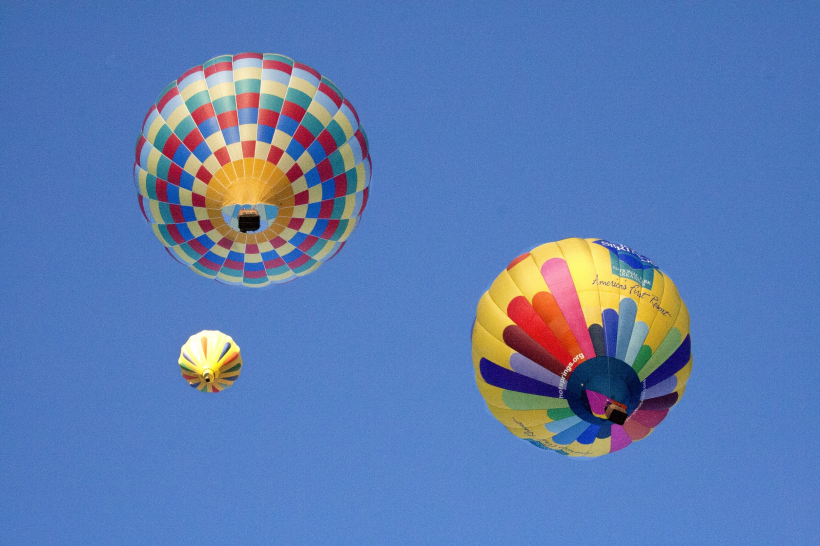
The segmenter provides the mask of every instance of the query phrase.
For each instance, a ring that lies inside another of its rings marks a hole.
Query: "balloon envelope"
[[[598,456],[613,452],[647,436],[661,422],[682,395],[692,367],[688,312],[673,282],[650,260],[625,246],[598,239],[567,239],[540,246],[512,261],[479,300],[472,336],[473,359],[478,387],[492,414],[517,436],[537,446],[573,456]]]
[[[178,362],[180,366],[183,378],[193,387],[204,392],[219,392],[233,385],[241,373],[242,363],[240,349],[230,336],[218,331],[209,331],[205,330],[194,335],[182,346]]]
[[[247,53],[217,57],[188,71],[167,87],[147,113],[136,147],[134,174],[140,208],[169,254],[203,276],[229,283],[255,287],[285,282],[310,273],[336,254],[356,227],[367,202],[371,168],[367,140],[353,107],[332,82],[306,65],[277,54]]]

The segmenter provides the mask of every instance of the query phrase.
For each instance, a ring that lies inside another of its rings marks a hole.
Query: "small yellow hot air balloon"
[[[242,361],[239,347],[231,337],[221,332],[204,330],[190,337],[186,343],[182,346],[179,361],[183,378],[193,387],[204,392],[219,392],[233,385],[241,373]]]

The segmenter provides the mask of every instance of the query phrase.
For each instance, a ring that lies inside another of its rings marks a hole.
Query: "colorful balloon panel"
[[[492,414],[515,435],[537,446],[567,455],[594,457],[617,451],[650,434],[684,393],[692,362],[688,311],[672,281],[650,260],[625,246],[599,239],[568,239],[542,245],[513,260],[480,298],[472,333],[472,350],[477,384]]]
[[[141,211],[170,255],[199,274],[226,283],[255,287],[286,282],[310,273],[335,255],[357,226],[368,199],[371,170],[368,143],[355,109],[332,82],[310,67],[277,54],[246,53],[218,57],[189,70],[165,89],[146,115],[136,148],[134,175]],[[242,223],[245,215],[255,217],[251,226]]]
[[[202,331],[190,337],[186,343],[182,346],[178,362],[184,379],[193,387],[204,392],[219,392],[232,386],[241,373],[242,363],[240,349],[230,336],[218,331]]]

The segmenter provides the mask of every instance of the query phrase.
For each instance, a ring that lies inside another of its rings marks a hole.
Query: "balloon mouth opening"
[[[590,423],[600,425],[623,425],[641,402],[642,384],[633,368],[625,362],[617,358],[603,356],[584,361],[574,369],[567,383],[566,398],[575,415]]]
[[[209,216],[222,217],[226,225],[235,232],[245,234],[261,233],[273,228],[274,222],[278,220],[280,229],[288,224],[295,203],[290,180],[277,166],[266,160],[245,158],[227,163],[211,178],[206,193],[206,206],[209,210]],[[230,239],[245,242],[242,238],[238,239],[232,235],[225,234]]]
[[[214,375],[212,370],[208,369],[207,369],[203,371],[203,378],[206,384],[207,383],[211,383],[214,379]]]
[[[221,211],[223,219],[229,227],[236,231],[243,233],[254,233],[266,230],[271,226],[277,217],[279,211],[277,206],[260,203],[256,204],[230,205],[222,207]]]

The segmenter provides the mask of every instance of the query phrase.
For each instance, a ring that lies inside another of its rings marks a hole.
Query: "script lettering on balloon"
[[[534,433],[522,423],[515,418],[513,416],[513,420],[521,427],[525,434],[531,437],[534,437]]]

